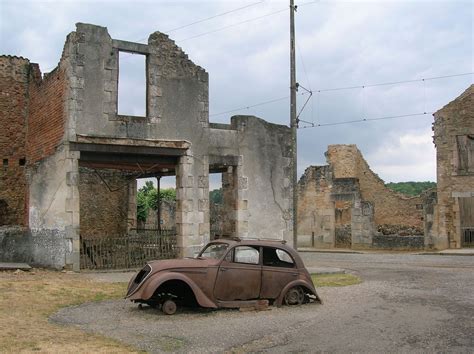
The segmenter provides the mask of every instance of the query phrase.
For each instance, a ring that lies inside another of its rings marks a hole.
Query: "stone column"
[[[137,229],[137,181],[134,177],[128,185],[128,199],[127,222],[127,232],[130,233],[132,229]]]
[[[352,248],[369,248],[372,246],[373,236],[375,232],[374,213],[374,208],[372,203],[365,201],[355,200],[352,210],[351,226],[352,238]]]
[[[202,248],[204,244],[208,242],[210,237],[209,210],[209,182],[208,171],[209,167],[206,158],[200,158],[198,162],[192,156],[188,155],[180,158],[176,171],[176,217],[177,243],[180,257],[191,257]]]
[[[67,187],[66,206],[66,212],[69,218],[69,222],[65,230],[65,264],[66,268],[71,268],[75,271],[80,271],[80,199],[78,186],[79,184],[79,167],[78,165],[80,153],[77,151],[70,151],[67,147],[65,151],[66,159],[66,183]]]

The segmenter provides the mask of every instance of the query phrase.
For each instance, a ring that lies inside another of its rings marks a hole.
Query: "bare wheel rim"
[[[285,296],[285,303],[288,305],[299,305],[303,304],[304,300],[304,292],[302,288],[300,287],[294,287],[290,289],[289,289]]]
[[[163,303],[162,308],[163,313],[170,315],[174,314],[176,312],[177,306],[175,302],[171,300],[168,300]]]

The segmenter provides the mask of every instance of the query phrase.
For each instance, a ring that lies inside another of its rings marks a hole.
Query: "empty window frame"
[[[119,65],[118,88],[118,115],[140,116],[145,117],[146,115],[146,93],[147,89],[146,74],[146,55],[121,51],[119,51]]]

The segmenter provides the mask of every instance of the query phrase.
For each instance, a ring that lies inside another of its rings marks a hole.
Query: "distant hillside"
[[[428,189],[436,187],[436,182],[431,182],[428,181],[424,182],[401,182],[395,183],[391,182],[385,184],[385,186],[397,192],[411,196],[419,195],[424,191]]]

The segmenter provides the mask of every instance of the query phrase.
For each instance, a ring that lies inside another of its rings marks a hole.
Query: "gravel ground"
[[[124,300],[90,303],[63,309],[51,317],[52,321],[66,325],[72,325],[87,331],[111,337],[150,352],[221,352],[225,351],[312,352],[470,352],[474,352],[474,295],[474,257],[459,256],[450,257],[398,254],[342,254],[304,253],[303,257],[307,267],[339,267],[358,274],[365,281],[361,284],[339,288],[320,288],[319,292],[325,304],[310,304],[299,307],[286,307],[260,312],[241,312],[234,310],[207,311],[203,310],[183,310],[173,316],[166,316],[151,307],[140,311],[137,306]]]

